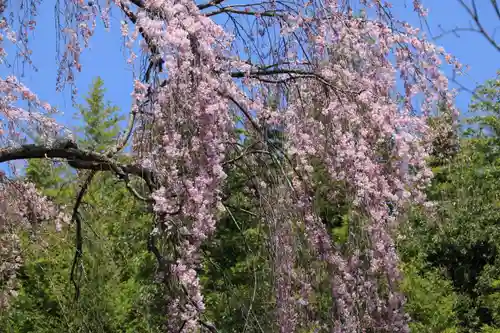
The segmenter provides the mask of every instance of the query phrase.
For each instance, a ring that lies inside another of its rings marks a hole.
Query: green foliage
[[[500,333],[500,329],[491,327],[492,326],[484,325],[481,329],[481,333]]]
[[[71,189],[64,185],[69,183],[75,178],[71,175],[69,167],[63,164],[46,159],[42,159],[38,160],[34,159],[29,161],[26,170],[26,178],[35,184],[45,192],[43,193],[57,202],[62,198],[66,197],[73,192],[67,190]]]
[[[446,279],[452,285],[453,291],[443,287],[444,293],[433,290],[430,296],[433,303],[444,302],[448,305],[436,309],[436,318],[442,318],[444,309],[452,317],[447,299],[454,299],[453,311],[458,319],[457,332],[469,332],[490,331],[500,328],[500,300],[497,288],[500,275],[500,186],[500,161],[499,138],[497,128],[500,119],[499,80],[489,80],[477,89],[479,98],[474,99],[470,110],[481,111],[482,115],[473,118],[471,122],[478,124],[479,129],[471,129],[467,131],[467,138],[462,139],[460,152],[447,162],[435,166],[435,179],[427,194],[436,204],[433,214],[415,209],[399,243],[401,256],[404,262],[412,265],[419,263],[417,271],[420,277],[439,285],[435,279]],[[408,304],[408,308],[420,315],[432,312],[422,309],[424,300],[413,297]],[[412,271],[406,278],[406,284],[415,279]],[[432,324],[423,322],[425,329],[432,329]],[[409,295],[415,294],[413,289]],[[434,299],[435,295],[441,299]]]
[[[271,278],[272,274],[269,259],[266,255],[268,242],[266,226],[262,224],[260,219],[253,212],[257,204],[256,200],[242,190],[248,178],[245,172],[235,171],[230,173],[226,184],[228,192],[232,194],[225,204],[226,211],[220,218],[217,230],[212,240],[203,247],[204,260],[201,275],[207,309],[207,316],[216,326],[221,333],[232,332],[250,332],[269,331],[273,324],[272,319],[273,306]]]
[[[471,119],[470,122],[479,124],[479,129],[478,131],[481,136],[489,135],[491,139],[498,140],[500,137],[500,70],[498,70],[496,78],[488,80],[477,88],[473,96],[471,105],[470,106],[470,111],[484,113]]]
[[[453,290],[451,283],[444,278],[438,271],[431,269],[425,269],[414,263],[403,265],[403,271],[405,278],[401,287],[407,298],[406,309],[412,320],[410,326],[413,333],[430,333],[455,332],[457,321],[456,313],[454,312],[454,308],[457,301],[457,297]]]
[[[89,94],[85,99],[87,105],[79,105],[78,108],[84,124],[79,130],[83,134],[81,139],[79,140],[79,144],[86,148],[98,151],[103,151],[111,144],[115,142],[119,134],[119,122],[124,118],[118,115],[119,110],[116,106],[112,106],[109,102],[105,102],[104,95],[105,93],[104,82],[99,76],[93,82]]]
[[[451,110],[444,105],[440,105],[439,110],[439,115],[428,118],[428,124],[434,134],[432,145],[431,157],[428,162],[431,167],[437,167],[448,164],[459,151],[459,134],[457,129],[453,122],[453,117],[451,113]]]
[[[121,183],[108,174],[99,174],[95,178],[85,197],[81,208],[84,240],[81,266],[83,270],[82,278],[76,281],[80,289],[79,299],[75,300],[75,289],[69,278],[75,249],[73,225],[63,226],[62,231],[56,231],[53,225],[45,225],[34,234],[25,234],[23,238],[25,263],[19,275],[21,286],[19,296],[8,314],[0,317],[0,326],[7,332],[157,332],[162,323],[162,312],[154,308],[157,287],[153,280],[156,261],[147,251],[146,241],[150,228],[151,218],[143,205],[135,200]],[[102,80],[96,79],[87,101],[88,107],[80,106],[84,122],[83,137],[79,141],[80,146],[102,150],[112,144],[117,134],[117,108],[103,104],[104,92]],[[53,163],[48,160],[31,160],[28,165],[25,176],[45,194],[53,198],[58,204],[72,206],[79,186],[78,178],[66,165]]]
[[[154,314],[148,301],[154,294],[155,286],[153,282],[155,261],[146,249],[146,241],[149,228],[149,219],[142,208],[122,186],[117,184],[113,178],[104,176],[99,178],[89,191],[86,203],[90,208],[85,209],[84,219],[84,255],[82,261],[84,272],[82,279],[77,281],[80,288],[79,300],[74,300],[75,290],[68,277],[74,253],[73,233],[70,225],[57,232],[49,224],[37,238],[43,242],[31,242],[28,235],[24,238],[26,262],[19,277],[22,285],[19,297],[13,310],[3,326],[11,332],[156,332],[160,324],[160,316]]]

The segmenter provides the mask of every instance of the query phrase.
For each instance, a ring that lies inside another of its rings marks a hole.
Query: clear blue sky
[[[132,88],[132,74],[123,55],[119,31],[121,17],[116,9],[111,20],[111,29],[108,33],[100,25],[91,40],[89,49],[85,50],[82,57],[83,71],[77,75],[77,86],[80,92],[86,92],[93,78],[101,75],[107,89],[107,98],[114,104],[119,106],[124,112],[128,111],[131,102],[130,95]],[[32,91],[38,94],[41,99],[47,101],[66,113],[63,117],[57,117],[70,127],[74,121],[72,115],[75,111],[72,106],[69,92],[61,93],[56,93],[55,89],[57,64],[56,59],[56,45],[53,2],[44,1],[39,9],[40,15],[37,20],[37,28],[31,46],[34,53],[33,58],[39,71],[35,72],[28,70],[22,80]],[[494,76],[496,70],[500,68],[500,53],[493,48],[482,36],[474,33],[462,33],[460,38],[450,34],[438,40],[438,44],[456,56],[462,63],[470,65],[471,69],[467,77],[462,78],[460,82],[472,89],[477,83]],[[423,3],[430,11],[428,21],[432,30],[436,35],[440,33],[439,24],[445,29],[450,29],[458,26],[466,28],[471,20],[455,0],[428,0]],[[409,21],[415,25],[421,25],[412,13],[411,0],[392,0],[395,5],[394,11],[399,17]],[[479,0],[484,5],[480,7],[482,18],[489,31],[493,31],[496,25],[498,29],[497,40],[500,40],[500,23],[494,13],[487,7],[489,1]],[[457,100],[457,104],[462,111],[466,111],[470,96],[466,93],[462,93]],[[19,68],[6,69],[2,66],[0,73],[3,76],[13,71],[19,73]],[[403,8],[405,2],[409,8]]]
[[[470,67],[468,74],[458,79],[460,83],[470,89],[475,87],[486,80],[495,76],[496,72],[500,67],[500,53],[479,34],[472,32],[460,32],[458,37],[453,34],[447,34],[434,42],[458,58],[461,63]],[[457,27],[462,28],[467,28],[471,26],[472,20],[465,10],[459,4],[457,0],[421,0],[425,7],[429,9],[428,24],[433,35],[438,36],[443,32]],[[496,38],[497,44],[500,44],[500,21],[493,11],[490,1],[486,0],[476,0],[482,23],[488,32],[492,33],[497,29]],[[412,0],[393,0],[392,3],[406,3],[408,7],[403,9],[403,5],[395,6],[394,13],[402,17],[416,27],[422,26],[422,31],[428,31],[415,16],[407,14],[412,7]],[[465,92],[459,95],[456,102],[462,112],[466,112],[471,95]],[[466,0],[470,4],[470,0]]]

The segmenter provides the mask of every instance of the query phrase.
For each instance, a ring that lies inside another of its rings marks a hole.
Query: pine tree
[[[24,263],[18,276],[21,286],[18,297],[9,313],[0,315],[0,332],[38,332],[42,333],[103,332],[157,332],[157,319],[163,312],[151,310],[150,304],[155,290],[153,269],[156,263],[152,255],[148,253],[146,243],[151,217],[146,213],[143,203],[135,200],[121,183],[117,183],[113,175],[105,172],[97,175],[88,190],[80,209],[83,234],[83,255],[82,262],[85,272],[79,284],[80,294],[78,300],[74,301],[75,289],[68,277],[74,253],[74,225],[63,225],[58,232],[52,223],[42,225],[36,234],[22,235]],[[118,108],[105,102],[104,82],[98,77],[93,83],[85,100],[86,104],[78,106],[83,123],[78,129],[78,146],[101,152],[114,144],[118,134]],[[29,160],[25,177],[37,186],[41,192],[56,202],[71,209],[79,187],[74,170],[64,163],[56,163],[47,159]]]
[[[93,82],[89,94],[85,99],[86,105],[78,105],[78,109],[84,124],[78,129],[82,136],[78,143],[84,148],[102,152],[115,142],[119,134],[119,124],[123,117],[118,115],[119,108],[110,104],[109,102],[105,101],[104,95],[106,91],[103,80],[98,76]]]

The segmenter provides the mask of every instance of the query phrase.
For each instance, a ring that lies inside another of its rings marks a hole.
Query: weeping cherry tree
[[[206,2],[187,0],[118,0],[110,1],[56,0],[55,18],[60,54],[56,88],[74,87],[78,72],[85,70],[79,62],[101,20],[106,27],[112,23],[110,16],[122,15],[121,32],[127,54],[123,63],[145,65],[135,72],[132,107],[122,137],[102,152],[79,148],[67,130],[53,119],[60,112],[42,100],[15,76],[0,78],[0,161],[13,167],[12,161],[39,158],[62,160],[80,172],[81,189],[66,217],[29,185],[3,175],[0,179],[0,254],[7,264],[0,267],[1,306],[7,306],[9,297],[15,297],[15,275],[21,261],[12,230],[46,220],[65,219],[75,224],[77,241],[72,277],[79,275],[78,260],[82,254],[80,204],[96,172],[112,172],[138,200],[146,202],[154,213],[148,245],[158,260],[159,276],[165,287],[165,332],[216,332],[221,329],[204,319],[205,303],[199,279],[202,246],[215,232],[229,196],[224,183],[230,171],[241,170],[248,176],[245,188],[259,203],[254,213],[269,229],[269,255],[272,261],[276,332],[290,333],[319,328],[326,332],[408,332],[409,317],[404,313],[404,297],[399,291],[399,261],[394,244],[394,231],[409,204],[429,206],[423,192],[432,176],[426,162],[434,135],[426,120],[443,105],[457,118],[442,63],[459,72],[462,68],[455,58],[427,40],[422,32],[399,19],[392,12],[390,3],[378,0],[275,0],[240,3],[224,0]],[[1,42],[15,45],[24,61],[32,62],[28,35],[36,28],[38,1],[28,0],[18,3],[2,1]],[[341,246],[333,241],[331,233],[319,217],[315,197],[321,184],[314,175],[317,169],[324,170],[330,186],[320,194],[332,202],[342,196],[352,208],[347,241]],[[329,304],[328,316],[318,316],[309,296],[327,280]],[[125,162],[115,156],[127,146],[131,146],[132,160]],[[413,0],[414,14],[425,20],[426,11],[418,0]],[[28,134],[36,132],[41,142],[30,143]],[[270,128],[279,134],[279,143],[269,135]]]

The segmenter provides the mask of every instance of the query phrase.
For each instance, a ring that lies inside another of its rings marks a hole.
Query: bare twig
[[[492,35],[489,34],[484,27],[480,18],[476,2],[476,0],[472,0],[471,5],[467,5],[464,0],[457,0],[462,7],[466,10],[469,15],[473,20],[477,28],[477,32],[483,35],[490,44],[500,52],[500,43],[496,42]],[[498,4],[496,0],[490,0],[493,7],[499,18],[500,18],[500,9]]]

